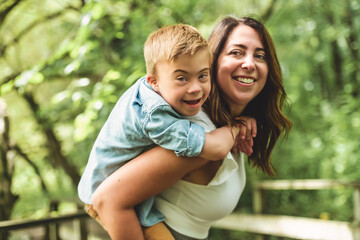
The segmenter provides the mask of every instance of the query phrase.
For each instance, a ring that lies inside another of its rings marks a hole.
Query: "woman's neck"
[[[241,115],[243,112],[246,106],[247,105],[231,105],[230,103],[230,112],[232,117],[236,117]]]
[[[242,103],[231,101],[233,100],[229,98],[225,95],[223,96],[222,96],[225,101],[230,109],[230,114],[232,118],[235,117],[240,116],[242,114],[248,103]]]

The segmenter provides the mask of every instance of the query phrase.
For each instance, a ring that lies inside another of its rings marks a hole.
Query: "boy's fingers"
[[[253,148],[252,150],[253,144],[252,140],[250,141],[246,141],[244,144],[244,145],[246,148],[246,152],[249,157],[253,152]]]
[[[249,141],[249,145],[252,149],[253,145],[253,139],[252,137]]]
[[[252,147],[249,146],[248,152],[248,156],[251,156],[253,152]]]
[[[240,130],[239,134],[241,139],[245,139],[247,135],[247,127],[243,125],[240,126]]]
[[[251,149],[252,148],[249,148],[248,144],[246,142],[242,142],[241,144],[241,148],[242,150],[240,151],[244,152],[247,156],[249,156]]]
[[[252,135],[254,137],[256,137],[257,133],[257,126],[256,121],[252,121],[251,125]]]
[[[239,143],[239,150],[244,153],[246,154],[246,149],[243,144],[244,143]]]
[[[246,130],[246,140],[249,141],[250,141],[251,138],[252,140],[252,135],[251,130],[247,129]]]

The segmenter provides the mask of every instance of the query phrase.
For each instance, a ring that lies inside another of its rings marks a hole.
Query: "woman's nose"
[[[255,66],[254,60],[252,56],[251,55],[247,55],[244,59],[244,61],[242,65],[242,67],[250,71],[253,70],[254,70]]]

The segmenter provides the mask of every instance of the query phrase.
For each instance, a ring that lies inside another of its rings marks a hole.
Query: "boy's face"
[[[210,57],[207,49],[200,49],[193,56],[187,55],[178,57],[175,61],[171,62],[167,61],[159,61],[156,65],[156,75],[148,75],[148,81],[156,92],[158,92],[175,111],[185,116],[194,116],[200,111],[201,107],[207,98],[211,89],[210,74]]]

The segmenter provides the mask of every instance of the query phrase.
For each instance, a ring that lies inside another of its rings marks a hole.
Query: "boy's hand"
[[[232,152],[236,153],[240,151],[245,153],[248,157],[249,156],[253,153],[253,138],[256,137],[257,131],[257,127],[256,120],[251,117],[241,116],[236,118],[236,121],[240,123],[239,124],[238,126],[240,129],[239,133],[235,140],[234,146],[232,150]]]

